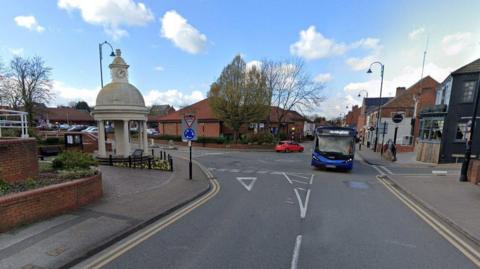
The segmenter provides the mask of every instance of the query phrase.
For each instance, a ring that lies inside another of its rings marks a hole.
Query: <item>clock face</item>
[[[121,69],[117,71],[116,74],[118,78],[125,78],[126,76],[126,71],[122,69]]]

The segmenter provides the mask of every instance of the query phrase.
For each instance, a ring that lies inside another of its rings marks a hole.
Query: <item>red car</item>
[[[299,152],[303,152],[304,151],[304,147],[301,145],[294,141],[281,141],[276,145],[275,150],[278,152],[295,152],[295,151]]]

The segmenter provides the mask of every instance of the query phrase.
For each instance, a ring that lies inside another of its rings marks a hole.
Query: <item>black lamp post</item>
[[[378,141],[378,136],[379,122],[381,111],[382,90],[383,86],[384,70],[384,64],[378,61],[371,63],[367,73],[371,75],[372,71],[371,69],[374,64],[379,64],[381,67],[381,76],[380,95],[380,99],[378,103],[377,121],[376,123],[375,132],[376,132],[374,148],[374,152],[376,152]]]
[[[476,117],[477,113],[480,94],[480,75],[479,73],[479,78],[477,81],[474,106],[471,120],[470,135],[469,139],[466,144],[466,149],[463,163],[462,163],[460,179],[458,179],[462,182],[464,182],[468,181],[468,169],[472,151],[472,143],[474,138],[474,134],[476,122]]]
[[[103,73],[102,58],[103,60],[102,53],[102,47],[103,45],[107,45],[111,48],[111,52],[110,56],[112,57],[116,56],[115,55],[112,45],[109,42],[105,41],[101,43],[99,43],[99,55],[100,69],[101,87],[102,89],[103,87]]]

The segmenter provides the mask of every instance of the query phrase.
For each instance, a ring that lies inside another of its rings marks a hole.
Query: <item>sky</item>
[[[380,61],[385,67],[384,96],[393,96],[396,87],[409,87],[420,79],[424,52],[427,47],[424,73],[441,82],[454,70],[480,57],[480,0],[383,1],[379,0],[337,1],[256,1],[252,0],[234,1],[210,0],[187,1],[88,0],[26,0],[2,1],[0,16],[0,61],[6,64],[16,55],[24,57],[41,56],[52,69],[53,90],[54,96],[49,105],[65,105],[72,101],[86,100],[92,107],[100,87],[99,57],[98,44],[105,41],[122,50],[122,56],[129,65],[129,79],[143,94],[147,105],[158,104],[171,104],[178,108],[198,101],[206,97],[211,83],[216,80],[224,66],[239,54],[250,64],[264,59],[281,60],[299,58],[305,61],[308,73],[318,82],[324,85],[322,93],[326,101],[308,113],[334,118],[347,111],[346,107],[359,104],[363,101],[357,94],[379,97],[380,71],[379,65],[373,65],[371,74],[365,74],[371,62]],[[111,80],[108,65],[112,60],[108,46],[104,46],[103,63],[105,84]]]

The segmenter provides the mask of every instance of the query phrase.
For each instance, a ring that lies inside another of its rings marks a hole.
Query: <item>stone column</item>
[[[138,147],[143,150],[145,151],[144,147],[143,146],[143,126],[140,121],[136,121],[138,133]]]
[[[129,126],[129,122],[128,120],[124,120],[123,123],[123,153],[125,157],[129,156],[130,154],[130,143],[129,139],[130,133]]]
[[[147,122],[145,121],[143,121],[143,145],[144,151],[147,156],[148,153],[148,139],[147,126]]]
[[[98,123],[98,155],[101,157],[106,157],[105,135],[105,130],[104,121],[102,120],[101,119]]]

